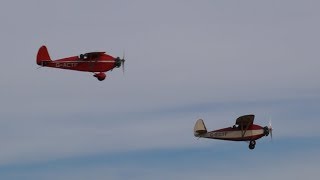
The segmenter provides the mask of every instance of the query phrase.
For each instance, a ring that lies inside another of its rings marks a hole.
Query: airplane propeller
[[[125,62],[125,51],[123,51],[123,57],[121,61],[123,74],[125,73],[125,64],[124,66]]]
[[[273,137],[272,132],[273,130],[272,125],[271,118],[269,118],[269,125],[264,127],[263,130],[264,128],[264,135],[266,136],[270,135],[271,139],[271,142]]]
[[[272,123],[270,118],[269,122],[269,126],[268,127],[270,133],[271,141],[272,139],[272,129],[273,131],[272,127]]]
[[[125,64],[124,66],[125,60],[125,52],[123,52],[123,56],[121,60],[120,57],[117,57],[115,61],[117,62],[115,62],[116,64],[115,63],[116,67],[120,68],[118,67],[122,66],[123,75],[125,72]]]

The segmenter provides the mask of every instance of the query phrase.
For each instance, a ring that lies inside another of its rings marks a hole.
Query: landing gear
[[[249,149],[253,150],[255,148],[256,142],[255,140],[251,141],[250,141],[249,145]]]
[[[102,72],[98,73],[96,73],[92,76],[96,77],[99,81],[102,81],[106,78],[106,74]]]

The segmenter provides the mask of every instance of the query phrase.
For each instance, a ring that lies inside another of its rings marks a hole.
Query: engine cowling
[[[263,129],[264,131],[264,135],[267,136],[269,135],[270,131],[268,127],[266,125]]]
[[[102,72],[98,73],[97,73],[92,76],[96,77],[99,81],[103,81],[106,77],[106,74]]]

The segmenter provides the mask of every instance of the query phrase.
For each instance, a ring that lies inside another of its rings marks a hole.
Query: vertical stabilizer
[[[202,119],[198,119],[196,122],[195,126],[194,127],[194,136],[199,137],[203,134],[207,133],[207,130],[203,120]]]
[[[38,65],[43,65],[43,61],[51,61],[51,58],[50,57],[47,49],[46,46],[41,46],[39,49],[37,56],[37,59],[36,60]]]

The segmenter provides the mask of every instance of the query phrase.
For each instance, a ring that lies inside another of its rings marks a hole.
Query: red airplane
[[[238,118],[237,119],[235,125],[232,127],[225,128],[208,132],[207,131],[206,127],[202,119],[197,120],[197,121],[194,127],[194,137],[205,138],[234,141],[249,141],[249,149],[254,149],[256,144],[256,140],[261,138],[264,136],[268,136],[270,132],[271,137],[272,139],[272,130],[271,121],[268,128],[268,126],[262,127],[253,123],[255,115],[245,115]]]
[[[42,46],[39,50],[37,55],[37,59],[36,61],[38,65],[45,67],[49,67],[56,68],[73,70],[80,71],[90,72],[94,73],[93,77],[96,77],[99,81],[103,81],[106,77],[105,71],[106,72],[115,68],[122,66],[122,70],[124,71],[124,61],[125,63],[124,56],[121,60],[119,57],[115,58],[109,55],[104,52],[92,52],[81,54],[78,56],[74,56],[55,60],[51,60],[46,46]]]

